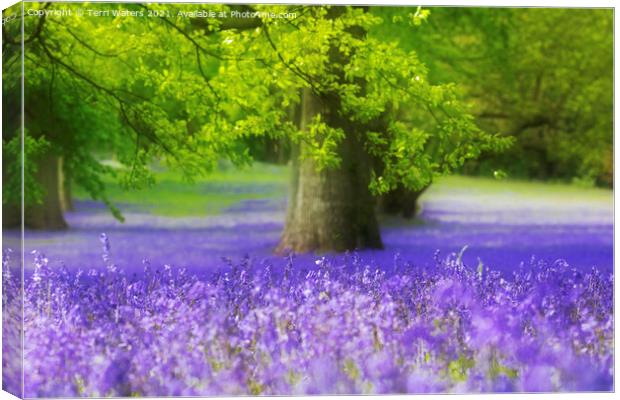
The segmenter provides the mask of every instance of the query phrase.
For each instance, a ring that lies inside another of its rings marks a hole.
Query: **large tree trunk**
[[[379,197],[378,203],[380,211],[389,215],[394,215],[401,214],[402,217],[408,219],[415,217],[420,210],[419,198],[426,190],[428,186],[418,191],[407,189],[404,186],[400,185],[395,189]]]
[[[327,123],[334,128],[341,128],[345,130],[346,136],[337,148],[342,164],[336,168],[328,168],[319,172],[315,162],[310,158],[299,159],[298,154],[303,151],[303,142],[292,150],[292,178],[287,217],[284,231],[276,251],[280,253],[288,251],[302,252],[313,251],[342,251],[360,248],[381,248],[382,244],[375,209],[374,199],[369,190],[370,174],[370,162],[360,139],[349,121],[336,113],[340,108],[337,99],[318,96],[305,88],[302,99],[300,128],[305,131],[315,115],[321,113]]]
[[[37,181],[42,187],[44,191],[43,200],[42,204],[28,205],[25,209],[25,226],[32,229],[53,230],[66,229],[68,226],[63,215],[60,186],[61,170],[60,160],[58,156],[49,153],[40,157],[38,161],[38,168],[36,176]],[[25,162],[36,162],[31,160]]]

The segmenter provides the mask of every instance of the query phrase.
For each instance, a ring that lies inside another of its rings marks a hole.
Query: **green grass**
[[[429,198],[436,194],[451,190],[464,190],[476,192],[482,194],[497,194],[502,193],[513,194],[517,196],[530,198],[534,197],[543,200],[551,200],[556,199],[571,202],[588,202],[592,201],[599,202],[613,202],[613,192],[609,189],[585,186],[571,183],[533,181],[506,179],[498,179],[483,177],[459,176],[447,176],[437,179],[425,195]]]
[[[128,205],[162,216],[200,216],[219,213],[226,208],[244,200],[285,197],[289,178],[289,169],[285,166],[256,163],[251,168],[239,169],[231,167],[222,168],[204,177],[200,177],[193,183],[184,182],[180,173],[171,171],[155,171],[156,184],[152,187],[142,190],[125,190],[111,178],[106,182],[110,199],[117,204]],[[519,198],[523,197],[566,202],[613,202],[612,191],[607,189],[586,187],[574,184],[539,182],[532,181],[461,176],[446,176],[438,179],[424,195],[428,201],[435,196],[444,196],[446,191],[468,191],[483,195],[507,193]],[[88,195],[77,187],[74,194],[77,199],[88,199]]]
[[[270,165],[257,163],[253,167],[244,169],[226,168],[220,169],[204,177],[200,177],[191,183],[185,182],[180,173],[172,171],[160,171],[154,172],[156,184],[149,188],[141,190],[125,190],[112,178],[107,178],[106,182],[108,196],[114,203],[133,206],[157,215],[168,216],[199,216],[219,213],[224,209],[242,200],[273,198],[285,195],[288,181],[288,169],[283,166]],[[87,193],[77,187],[74,194],[75,198],[84,200],[89,198]]]

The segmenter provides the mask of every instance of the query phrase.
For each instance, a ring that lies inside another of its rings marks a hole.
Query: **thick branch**
[[[509,136],[516,136],[522,132],[528,129],[541,127],[547,125],[551,125],[552,121],[546,116],[542,115],[538,115],[525,121],[520,124],[510,132]]]

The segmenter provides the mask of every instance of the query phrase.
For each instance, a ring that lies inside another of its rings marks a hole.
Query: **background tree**
[[[430,8],[431,18],[413,30],[397,9],[386,7],[374,11],[393,24],[383,24],[376,31],[381,37],[397,40],[404,49],[414,50],[429,68],[429,80],[435,84],[457,82],[476,118],[476,123],[485,130],[515,137],[516,143],[507,151],[500,154],[486,153],[465,163],[462,172],[487,176],[507,174],[511,177],[576,181],[610,187],[613,181],[612,140],[613,27],[611,10],[578,9]],[[379,198],[382,211],[412,217],[418,208],[417,200],[423,191],[412,191],[400,186]]]
[[[338,250],[381,246],[372,194],[386,191],[400,183],[414,189],[428,185],[435,175],[448,172],[482,150],[505,146],[508,142],[478,130],[458,100],[454,85],[432,86],[426,82],[426,70],[413,53],[406,53],[392,43],[386,43],[367,35],[368,31],[383,22],[365,8],[302,7],[300,16],[292,22],[266,19],[253,31],[230,31],[224,39],[230,50],[213,81],[223,78],[235,83],[224,97],[244,106],[242,124],[237,130],[252,128],[248,135],[262,134],[286,134],[291,136],[295,147],[292,183],[286,225],[278,251]],[[291,103],[301,102],[299,129],[292,125],[282,109]],[[420,108],[408,121],[396,118],[401,108]],[[372,159],[380,160],[381,169],[373,167]],[[406,15],[414,21],[417,16],[412,12]],[[281,13],[284,8],[266,8]],[[247,119],[254,121],[250,126],[246,124]],[[254,57],[234,57],[240,54]]]
[[[25,18],[24,58],[25,62],[25,140],[26,202],[25,223],[27,227],[43,229],[61,229],[66,227],[62,208],[70,203],[69,189],[72,182],[86,190],[93,199],[104,201],[117,218],[122,219],[121,214],[107,198],[103,179],[105,175],[116,175],[126,188],[140,188],[153,182],[146,160],[163,157],[160,153],[166,153],[172,160],[182,156],[181,145],[173,152],[177,141],[174,135],[181,140],[195,122],[187,119],[182,110],[202,95],[202,87],[194,86],[192,96],[181,90],[183,108],[170,96],[166,99],[167,67],[179,53],[174,52],[171,35],[163,29],[156,33],[148,32],[148,24],[132,23],[123,17],[108,18],[102,25],[96,18],[49,17]],[[17,83],[2,90],[7,97],[20,89],[20,27],[18,23],[13,31],[5,30],[3,49],[6,55],[5,59],[15,63],[16,68],[4,70],[4,80]],[[4,136],[6,161],[16,169],[11,176],[19,177],[19,113],[13,113],[4,121],[15,129],[4,131],[16,133]],[[21,194],[19,179],[4,186],[4,205],[7,210],[18,206]],[[121,162],[123,168],[117,172],[100,161],[112,154]],[[35,4],[31,8],[55,9],[55,4]],[[158,131],[166,131],[165,142],[158,136]],[[109,5],[101,5],[92,9],[110,9]],[[8,219],[14,224],[19,224],[19,219]],[[128,7],[115,7],[117,11]]]
[[[396,20],[395,27],[382,33],[399,35],[404,47],[415,49],[425,64],[429,66],[429,78],[433,83],[458,82],[464,90],[464,96],[472,106],[477,124],[486,130],[501,132],[515,137],[516,143],[503,155],[484,154],[478,159],[467,162],[464,172],[491,175],[495,168],[500,168],[513,177],[544,179],[574,180],[611,187],[613,172],[612,152],[613,130],[613,14],[612,9],[468,8],[431,8],[432,18],[415,30],[407,31],[404,22]],[[381,12],[394,13],[386,8]]]
[[[24,141],[25,163],[25,226],[37,229],[62,229],[67,227],[62,210],[70,206],[70,182],[74,181],[87,190],[94,199],[104,201],[116,216],[121,216],[105,195],[105,188],[100,176],[113,172],[96,160],[97,150],[102,150],[123,147],[112,145],[122,137],[122,128],[119,124],[115,111],[107,99],[84,80],[80,72],[74,70],[72,64],[80,61],[78,53],[74,48],[80,44],[74,39],[64,41],[60,33],[60,20],[25,18],[24,59],[24,76],[25,132]],[[3,86],[3,95],[12,98],[5,110],[20,109],[21,103],[20,23],[4,29],[3,55],[4,61],[13,68],[3,69],[3,81],[13,83]],[[4,117],[5,128],[3,138],[4,160],[8,161],[8,170],[11,176],[20,178],[21,150],[19,130],[21,125],[19,112],[10,112]],[[4,183],[3,192],[3,205],[5,209],[16,210],[20,202],[21,190],[18,179]],[[10,218],[4,222],[5,227],[19,224],[19,219]],[[96,68],[96,59],[81,60]]]

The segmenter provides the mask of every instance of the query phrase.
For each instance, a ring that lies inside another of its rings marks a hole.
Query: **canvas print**
[[[613,8],[512,8],[286,4],[23,2],[3,10],[2,137],[2,390],[24,398],[541,392],[614,392],[613,222]]]

